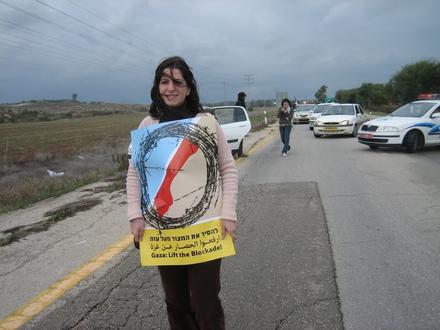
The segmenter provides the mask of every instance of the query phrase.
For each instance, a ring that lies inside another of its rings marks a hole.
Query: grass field
[[[113,144],[129,140],[129,135],[131,130],[137,127],[141,120],[145,117],[146,113],[129,113],[125,114],[118,114],[106,116],[101,116],[85,118],[75,118],[56,121],[44,122],[34,122],[11,124],[0,124],[0,159],[3,164],[38,160],[42,161],[54,158],[65,157],[84,150],[89,150],[97,145],[105,143]]]
[[[264,111],[266,111],[266,115],[268,124],[271,124],[277,121],[277,108],[273,107],[269,108],[257,108],[252,111],[249,112],[249,116],[252,124],[252,130],[250,131],[258,131],[262,129],[266,126],[265,123],[264,118],[265,116]]]

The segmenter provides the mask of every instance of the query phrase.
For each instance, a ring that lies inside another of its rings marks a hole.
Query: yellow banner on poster
[[[171,265],[186,265],[200,263],[228,256],[235,255],[235,250],[231,235],[227,234],[223,241],[221,237],[221,219],[210,221],[184,228],[163,230],[151,229],[145,229],[143,238],[140,242],[141,266]]]

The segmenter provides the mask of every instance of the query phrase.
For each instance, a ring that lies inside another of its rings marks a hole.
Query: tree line
[[[362,83],[360,87],[343,90],[338,90],[335,95],[334,101],[341,103],[361,103],[366,109],[378,111],[389,112],[397,106],[416,100],[418,95],[424,93],[431,93],[440,94],[440,61],[436,60],[423,60],[412,64],[405,65],[401,70],[391,77],[388,83]],[[319,102],[323,102],[328,98],[326,95],[327,86],[323,85],[318,90],[315,95]]]

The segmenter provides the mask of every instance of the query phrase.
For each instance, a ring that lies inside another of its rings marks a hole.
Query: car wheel
[[[241,140],[239,147],[237,150],[236,155],[237,153],[237,157],[241,157],[243,154],[243,140]]]
[[[353,131],[351,135],[353,136],[351,137],[356,137],[358,133],[358,128],[356,123],[353,128]]]
[[[409,153],[413,153],[417,152],[417,150],[421,149],[423,145],[423,139],[420,133],[416,131],[410,131],[405,138],[405,142],[404,144],[407,152]]]
[[[369,148],[373,150],[379,149],[378,148],[378,146],[373,145],[369,145]]]
[[[314,133],[315,138],[319,138],[322,136],[320,134],[316,134],[314,131],[313,135]]]

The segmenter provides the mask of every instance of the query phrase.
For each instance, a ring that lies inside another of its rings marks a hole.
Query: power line
[[[47,54],[50,55],[54,54],[56,55],[60,55],[66,58],[77,59],[84,60],[85,58],[80,55],[76,53],[72,53],[72,49],[66,57],[66,55],[63,51],[58,48],[57,48],[52,45],[45,45],[33,40],[25,38],[20,38],[20,40],[12,39],[3,37],[2,39],[11,42],[16,42],[20,44],[21,45],[20,41],[21,42],[25,41],[29,44],[25,45],[29,47],[33,47],[36,49],[44,51],[47,51]],[[88,64],[103,65],[107,65],[109,64],[98,60],[92,59],[88,58],[90,59],[85,59],[91,63]],[[9,37],[11,37],[9,34],[4,32],[0,31],[0,34],[4,34]],[[46,47],[44,48],[37,47],[40,46]],[[34,46],[31,44],[35,44],[38,46]]]
[[[80,45],[74,44],[57,38],[44,33],[40,32],[10,21],[0,18],[0,22],[5,22],[23,31],[30,32],[37,35],[42,36],[47,39],[48,39],[64,48],[65,49],[67,45],[72,47],[67,50],[70,52],[75,51],[80,52],[76,49],[82,49],[88,52],[80,53],[80,57],[84,58],[84,54],[90,54],[89,49]],[[109,54],[104,53],[98,56],[105,58],[109,61],[113,61],[110,63],[114,63],[114,58],[107,55]],[[92,58],[92,60],[97,60],[102,63],[101,58]],[[36,43],[38,41],[26,39],[32,43]],[[130,67],[136,67],[136,65],[130,64]],[[142,70],[145,68],[137,67],[137,68]],[[0,31],[0,32],[5,34],[10,35],[4,32]],[[19,37],[25,40],[27,40],[22,37]],[[50,44],[49,47],[53,47]],[[111,62],[106,62],[107,64]]]
[[[88,65],[92,64],[89,62],[84,62],[80,59],[67,55],[63,53],[55,52],[50,52],[46,50],[48,49],[41,48],[37,46],[18,44],[17,41],[6,38],[0,36],[0,40],[9,45],[23,50],[28,50],[35,51],[44,55],[48,55],[57,58],[61,58],[66,61],[77,64]],[[102,66],[108,68],[108,63],[92,63],[94,65]],[[140,74],[136,71],[128,71],[124,70],[125,72],[135,74]]]
[[[34,0],[34,1],[55,11],[88,27],[94,30],[104,34],[111,38],[121,42],[125,43],[134,48],[142,52],[143,53],[145,53],[145,51],[130,42],[128,42],[125,40],[117,37],[108,32],[94,26],[64,11],[54,7],[40,0]]]
[[[51,21],[42,17],[36,15],[21,8],[8,3],[3,0],[0,0],[0,3],[13,9],[23,13],[38,20],[45,22],[47,24],[55,26],[61,30],[79,37],[83,38],[85,40],[90,43],[100,43],[104,46],[112,51],[117,51],[119,55],[119,53],[124,52],[124,50],[114,48],[105,43],[101,40],[92,39],[88,36],[81,33],[76,32],[66,28],[63,26],[57,23]]]
[[[0,0],[0,3],[13,9],[21,12],[27,15],[44,22],[48,24],[53,25],[64,31],[81,37],[89,42],[93,42],[96,40],[93,40],[89,39],[89,37],[80,33],[74,32],[68,29],[63,26],[51,21],[44,18],[38,16],[19,7],[10,4],[2,0]]]
[[[253,84],[253,74],[243,74],[243,78],[248,85]]]
[[[93,16],[113,26],[119,30],[133,37],[146,44],[151,45],[150,42],[145,39],[141,38],[140,37],[125,29],[115,24],[109,20],[101,16],[90,10],[85,7],[78,4],[75,1],[71,0],[66,0],[75,6],[83,10]]]

